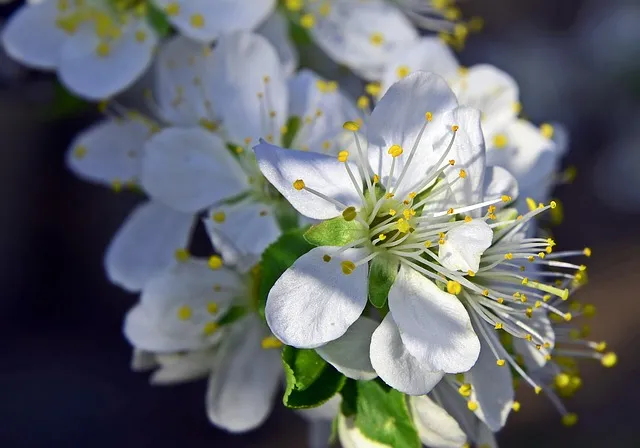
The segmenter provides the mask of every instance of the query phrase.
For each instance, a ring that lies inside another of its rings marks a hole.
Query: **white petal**
[[[343,94],[340,89],[327,91],[319,88],[318,84],[327,83],[324,79],[307,69],[303,69],[296,75],[289,80],[290,115],[299,117],[302,121],[300,130],[296,135],[292,146],[298,149],[302,148],[317,152],[336,154],[347,146],[342,139],[345,133],[352,139],[352,132],[345,132],[342,125],[347,121],[355,121],[360,115],[355,107],[354,102]]]
[[[500,197],[504,195],[510,196],[514,199],[518,198],[519,191],[518,187],[518,183],[515,177],[504,168],[497,166],[492,166],[486,168],[484,182],[484,196],[487,200]],[[499,203],[495,205],[498,207],[502,204]]]
[[[495,435],[486,424],[480,422],[477,426],[475,438],[475,443],[479,446],[483,448],[498,448],[498,444]]]
[[[289,37],[289,25],[284,16],[278,13],[273,13],[264,21],[256,31],[267,39],[278,53],[285,74],[290,75],[294,73],[298,65],[299,58],[296,47]]]
[[[451,270],[466,272],[470,271],[474,272],[478,272],[481,257],[485,250],[491,246],[493,236],[493,232],[490,226],[482,220],[478,219],[463,223],[453,229],[446,234],[445,243],[439,246],[439,260],[444,267]]]
[[[460,107],[447,114],[444,119],[445,129],[450,130],[453,125],[459,126],[447,159],[455,160],[455,168],[444,171],[449,182],[457,180],[452,188],[456,199],[460,205],[470,205],[483,201],[482,197],[486,164],[485,144],[480,121],[480,114],[478,110],[465,107]],[[462,168],[467,175],[462,179],[457,179]],[[448,137],[440,144],[443,146],[448,145],[452,138]]]
[[[287,118],[288,93],[282,64],[273,46],[262,36],[246,32],[238,32],[220,37],[214,50],[215,64],[211,74],[213,80],[212,89],[215,103],[223,106],[219,109],[225,131],[230,141],[239,144],[250,138],[250,145],[256,145],[260,138],[266,138],[270,136],[277,142],[280,136],[281,128],[286,122]]]
[[[155,275],[175,263],[175,251],[180,248],[185,248],[189,240],[194,220],[192,215],[175,211],[159,203],[151,201],[139,206],[132,212],[113,238],[107,250],[104,261],[107,274],[110,281],[130,291],[138,291]]]
[[[109,119],[102,121],[86,130],[77,136],[67,153],[67,164],[77,175],[87,180],[110,185],[116,182],[120,183],[137,182],[140,172],[140,158],[143,144],[152,133],[149,124],[139,119]]]
[[[272,408],[275,395],[279,385],[282,368],[279,350],[265,349],[261,347],[261,339],[268,335],[268,331],[255,315],[246,316],[242,326],[237,324],[221,348],[221,358],[211,375],[206,396],[207,414],[212,424],[231,432],[243,432],[256,428],[267,418]]]
[[[471,67],[467,74],[460,77],[459,83],[453,86],[461,105],[479,109],[483,114],[483,130],[488,139],[511,121],[515,119],[517,115],[515,105],[519,99],[518,86],[511,76],[491,65],[483,64]]]
[[[215,123],[220,120],[215,111],[217,107],[212,98],[212,86],[213,80],[210,74],[214,65],[214,54],[208,45],[195,42],[183,36],[178,35],[165,41],[160,48],[154,65],[155,77],[154,97],[159,109],[159,113],[169,122],[175,125],[190,126],[196,125],[202,120]]]
[[[328,219],[338,216],[349,206],[361,207],[361,200],[345,168],[344,164],[333,157],[315,153],[285,149],[263,142],[254,148],[259,167],[265,177],[287,200],[292,206],[302,214],[313,219]],[[344,204],[344,208],[305,190],[296,190],[292,184],[299,179],[303,180],[306,186]],[[356,166],[348,162],[357,181],[361,184]]]
[[[485,341],[482,337],[480,354],[476,363],[470,371],[465,374],[465,381],[472,385],[470,400],[478,402],[478,409],[474,412],[478,418],[487,424],[492,431],[497,431],[503,427],[512,408],[514,397],[513,381],[510,368],[507,364],[501,367],[496,364],[496,359]],[[494,331],[482,322],[481,324],[486,326],[486,331]]]
[[[215,357],[216,353],[215,349],[206,349],[177,354],[161,354],[156,356],[161,366],[153,373],[150,379],[151,384],[163,386],[179,384],[196,380],[206,377],[214,366]]]
[[[472,327],[468,313],[458,298],[439,289],[433,282],[412,269],[402,265],[398,275],[389,293],[389,307],[398,326],[403,341],[408,351],[429,370],[450,373],[457,373],[469,370],[476,362],[480,349],[480,343]]]
[[[265,311],[267,322],[273,333],[285,344],[300,348],[315,348],[341,337],[360,316],[367,302],[368,280],[368,272],[366,264],[359,266],[349,275],[343,274],[341,262],[346,260],[356,262],[368,254],[362,249],[348,249],[340,254],[335,253],[340,249],[335,247],[317,247],[300,257],[277,281],[269,292]],[[325,254],[332,257],[328,263],[323,260]]]
[[[3,30],[2,37],[2,44],[6,52],[13,58],[27,65],[41,69],[54,69],[57,65],[61,48],[68,36],[62,29],[56,26],[57,6],[57,1],[45,1],[38,4],[27,4],[18,9],[9,19]]]
[[[374,320],[363,316],[354,322],[344,335],[337,339],[326,344],[316,350],[319,355],[347,377],[357,380],[370,380],[378,376],[377,375],[371,364],[368,348],[370,347],[372,334],[376,329],[378,325]]]
[[[438,160],[441,153],[437,153],[433,145],[442,138],[444,132],[452,133],[444,129],[440,123],[444,113],[453,109],[457,106],[456,98],[444,79],[432,73],[416,72],[393,84],[375,107],[367,123],[367,139],[369,143],[369,160],[372,170],[381,177],[381,181],[388,189],[395,184],[407,164],[406,172],[398,189],[394,188],[397,197],[404,197],[423,181],[427,172],[437,167],[433,166]],[[403,154],[396,158],[393,179],[388,179],[393,158],[388,152],[392,145],[400,145],[403,149]],[[435,121],[428,124],[424,115],[431,111]],[[417,145],[414,156],[409,161],[414,145]],[[426,128],[420,139],[417,138],[426,124]]]
[[[459,65],[453,52],[449,46],[441,39],[437,37],[430,36],[422,38],[406,47],[401,48],[393,56],[389,62],[381,81],[381,92],[385,92],[394,83],[403,78],[400,76],[406,69],[410,72],[421,70],[434,73],[446,79],[456,75]]]
[[[541,368],[545,366],[547,362],[545,355],[542,351],[537,349],[533,343],[520,338],[513,338],[513,345],[516,352],[522,356],[525,365],[530,372]],[[544,341],[550,343],[549,351],[553,349],[555,342],[555,334],[551,322],[544,312],[534,312],[531,318],[526,320],[525,324],[532,328]]]
[[[383,381],[395,389],[410,395],[422,395],[429,392],[443,378],[443,372],[428,371],[423,364],[408,352],[401,337],[400,333],[391,313],[388,313],[374,333],[371,340],[370,352],[371,362],[377,373]]]
[[[259,260],[264,250],[280,236],[281,232],[274,214],[274,210],[266,204],[246,200],[241,202],[228,205],[221,205],[212,208],[203,219],[206,229],[210,236],[214,246],[222,255],[227,264],[235,264],[242,271],[256,264]]]
[[[175,15],[168,15],[168,19],[179,29],[182,34],[192,39],[205,42],[211,42],[221,34],[239,30],[249,30],[254,28],[267,17],[274,8],[275,0],[218,0],[214,3],[209,0],[154,0],[157,5],[163,9],[172,3],[177,3],[180,11]],[[202,26],[194,17],[202,17]],[[199,24],[194,27],[194,23]]]
[[[340,413],[338,416],[338,434],[340,443],[343,448],[389,448],[389,446],[371,440],[365,437],[357,427],[353,417],[346,417]]]
[[[230,198],[242,192],[248,188],[247,178],[242,169],[219,137],[203,129],[204,128],[168,128],[156,134],[145,143],[141,177],[142,185],[149,195],[177,210],[188,212],[196,212],[221,200]]]
[[[236,273],[226,269],[213,270],[209,268],[206,260],[191,259],[177,264],[150,280],[143,290],[139,304],[130,310],[125,321],[124,332],[131,344],[140,349],[158,352],[172,352],[186,350],[194,350],[210,346],[220,338],[220,332],[207,333],[205,325],[210,322],[215,322],[224,314],[231,304],[232,299],[242,290]],[[215,313],[210,311],[210,307],[215,302],[217,309]],[[221,291],[214,291],[215,285],[220,285]]]
[[[409,404],[414,423],[418,431],[419,436],[422,443],[430,447],[437,448],[459,448],[463,446],[467,439],[466,435],[462,430],[456,420],[452,417],[441,407],[425,395],[426,396],[409,397]]]
[[[136,372],[141,372],[149,370],[154,368],[158,366],[158,362],[154,353],[134,348],[130,364],[132,370]]]
[[[154,49],[157,43],[157,37],[154,30],[143,20],[135,20],[130,17],[130,23],[123,28],[121,37],[111,42],[109,54],[103,57],[99,56],[96,49],[100,41],[92,28],[82,28],[72,36],[69,36],[61,50],[58,71],[61,82],[71,91],[80,96],[92,99],[102,99],[110,97],[126,89],[143,74],[151,63]],[[137,31],[145,33],[145,39],[141,42],[136,36]]]

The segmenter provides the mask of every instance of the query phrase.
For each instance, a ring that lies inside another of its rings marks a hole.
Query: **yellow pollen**
[[[373,179],[373,183],[375,184],[379,182],[380,178],[377,174],[374,174]]]
[[[560,388],[563,388],[569,385],[571,379],[569,375],[565,373],[561,373],[557,375],[556,376],[554,380],[555,385]]]
[[[507,195],[502,195],[501,200],[502,198],[502,201],[506,203],[507,202],[511,201],[512,199],[512,197]]]
[[[495,147],[500,149],[506,147],[508,143],[508,141],[507,137],[503,134],[499,134],[494,137],[493,142]]]
[[[378,235],[378,239],[381,241],[383,241],[388,237],[383,233],[382,233]]]
[[[614,367],[617,363],[617,357],[616,353],[612,352],[610,352],[606,354],[601,358],[601,364],[605,367],[609,368]]]
[[[583,249],[583,254],[587,257],[591,257],[592,251],[589,247],[587,247]]]
[[[356,132],[358,131],[360,127],[356,122],[352,121],[348,121],[344,123],[343,126],[344,129],[349,131]]]
[[[404,233],[408,233],[411,229],[411,227],[408,221],[402,218],[400,218],[397,223],[396,226],[399,232]]]
[[[351,261],[347,260],[341,262],[341,266],[343,274],[346,275],[350,275],[356,268],[355,264]]]
[[[475,272],[471,271],[473,270],[469,270],[468,269],[467,274],[469,277],[473,277],[475,276]]]
[[[572,317],[572,314],[570,313],[566,313],[563,318],[567,322],[571,321]]]
[[[377,97],[381,92],[381,87],[380,83],[374,82],[370,83],[368,83],[365,87],[365,92],[374,97]]]
[[[297,190],[299,191],[305,188],[305,184],[303,180],[301,179],[297,179],[297,180],[293,182],[293,187]]]
[[[179,320],[185,321],[190,319],[192,315],[192,310],[189,306],[185,305],[181,306],[177,309],[177,316]]]
[[[331,261],[332,257],[330,255],[326,254],[324,256],[323,254],[323,258],[322,256],[324,262],[328,262],[327,263]]]
[[[296,12],[301,10],[303,6],[304,0],[286,0],[285,5],[288,10]]]
[[[366,109],[369,107],[370,103],[370,101],[368,97],[364,96],[360,96],[357,101],[357,107],[360,109]]]
[[[512,253],[508,253],[504,255],[504,258],[508,260],[512,260],[513,259],[513,255]]]
[[[389,148],[388,153],[388,154],[395,158],[395,157],[399,157],[403,153],[403,149],[401,146],[397,145],[393,145]]]
[[[277,349],[283,346],[283,343],[274,336],[270,335],[262,339],[261,343],[261,347],[264,349]]]
[[[505,298],[497,298],[497,303],[502,304],[503,304],[505,300],[503,299]]]
[[[168,16],[176,16],[180,14],[180,6],[177,2],[173,2],[171,3],[170,3],[165,7],[165,11]]]
[[[111,49],[109,43],[102,41],[96,46],[96,54],[100,57],[106,57],[110,55]]]
[[[386,199],[390,199],[394,197],[395,195],[392,193],[386,193],[385,196]]]
[[[177,248],[174,254],[175,259],[180,262],[183,262],[188,260],[190,256],[190,254],[188,250],[183,248],[179,248],[178,250]]]
[[[225,213],[222,211],[217,212],[213,213],[212,218],[216,223],[222,223],[225,221],[226,217]]]
[[[395,212],[397,211],[393,209],[389,209],[389,210],[388,214],[393,217],[394,216],[395,216],[397,212]]]
[[[497,322],[494,327],[494,329],[498,330],[503,329],[503,324],[499,322]]]
[[[501,367],[505,365],[505,360],[503,359],[498,359],[496,362],[497,366],[500,366]]]
[[[223,266],[223,262],[221,258],[221,257],[214,255],[210,257],[208,261],[208,265],[210,269],[215,270],[219,269]]]
[[[517,401],[514,401],[512,405],[512,409],[514,412],[518,412],[521,408],[521,404]]]
[[[550,204],[549,203],[551,209],[555,209],[557,207],[557,203],[555,201],[551,201]]]
[[[569,427],[573,426],[578,422],[578,418],[577,414],[573,413],[568,413],[562,416],[562,424],[565,426]]]
[[[209,336],[215,333],[219,327],[219,325],[215,322],[206,322],[203,328],[203,333],[207,336]]]
[[[207,311],[211,314],[215,314],[217,313],[219,308],[217,303],[215,302],[209,302],[207,305]]]
[[[402,79],[409,75],[410,71],[410,69],[408,66],[404,65],[397,67],[396,72],[397,77],[400,79]]]
[[[607,343],[603,341],[599,343],[593,348],[598,352],[603,352],[607,347]]]
[[[425,240],[424,246],[428,248],[432,245],[432,241],[431,240],[427,240],[426,242]]]
[[[465,170],[463,169],[462,168],[459,172],[459,177],[464,179],[465,178],[467,177],[467,174]]]
[[[315,17],[311,14],[307,13],[302,16],[300,20],[300,24],[303,28],[308,29],[313,28],[315,24]]]
[[[462,287],[461,284],[455,281],[449,280],[447,283],[447,291],[449,294],[458,295],[462,291]]]
[[[425,119],[429,122],[431,122],[433,118],[433,116],[431,112],[426,112],[425,115]]]
[[[489,295],[489,291],[490,290],[486,289],[482,291],[482,295],[484,296],[488,296]]]
[[[447,210],[447,214],[451,215],[454,214],[454,210],[453,208],[450,208]]]
[[[357,213],[355,207],[351,206],[347,208],[341,213],[346,222],[347,221],[352,221],[357,217]]]
[[[337,157],[340,162],[345,162],[348,160],[349,152],[345,150],[338,152],[338,157]]]
[[[462,396],[467,397],[471,395],[472,388],[471,384],[467,383],[463,383],[459,388],[458,391]]]
[[[384,37],[382,33],[378,32],[375,32],[370,35],[369,39],[371,44],[375,46],[381,46],[384,42]]]
[[[459,130],[459,126],[457,125],[453,125],[452,124],[451,129],[453,132],[457,132]]]
[[[137,41],[141,43],[145,41],[147,36],[144,30],[138,30],[135,32],[135,36],[136,40]]]
[[[473,412],[474,410],[475,412],[478,408],[478,403],[474,401],[469,401],[467,404],[468,409]]]
[[[540,131],[544,137],[550,139],[552,138],[554,134],[554,130],[553,126],[547,123],[545,123],[540,126]]]
[[[203,28],[205,24],[205,20],[203,15],[198,13],[196,14],[191,15],[190,20],[190,25],[195,28]]]
[[[534,388],[534,392],[537,394],[541,394],[540,393],[542,390],[543,389],[539,386],[535,386]]]

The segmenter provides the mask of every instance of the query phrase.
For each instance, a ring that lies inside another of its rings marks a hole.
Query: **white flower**
[[[344,127],[354,131],[355,143],[336,158],[320,154],[288,151],[263,142],[254,149],[263,174],[300,213],[313,219],[353,223],[347,241],[315,248],[301,257],[283,274],[270,291],[266,307],[267,321],[273,333],[287,345],[306,348],[319,348],[345,335],[364,310],[368,293],[368,262],[377,259],[398,273],[388,294],[390,311],[372,337],[370,355],[373,368],[392,387],[409,394],[425,394],[438,382],[443,374],[467,371],[476,363],[480,347],[465,308],[453,295],[443,291],[432,281],[442,279],[429,270],[440,258],[430,248],[432,241],[444,244],[446,233],[463,227],[470,230],[462,233],[472,244],[448,245],[448,253],[472,264],[491,243],[492,233],[487,223],[448,222],[451,215],[472,212],[511,198],[501,195],[480,203],[484,191],[491,192],[513,181],[503,169],[488,179],[489,185],[485,187],[484,145],[478,111],[458,106],[455,97],[442,78],[432,74],[417,72],[394,84],[378,104],[366,123],[366,148],[361,143],[357,125],[350,121]]]
[[[154,367],[153,360],[161,365],[152,378],[154,384],[167,384],[194,379],[206,375],[210,376],[206,399],[207,414],[212,423],[233,433],[250,430],[260,425],[270,413],[282,374],[279,350],[270,350],[281,345],[270,336],[268,331],[255,312],[255,299],[250,292],[256,279],[250,275],[241,275],[204,259],[189,258],[158,275],[145,285],[139,303],[128,312],[124,327],[125,336],[138,351],[137,364],[148,368]],[[229,319],[229,312],[243,310],[235,320]],[[150,352],[156,359],[149,359]],[[143,354],[147,359],[140,359]]]
[[[288,7],[302,26],[308,29],[315,42],[330,56],[338,62],[347,66],[366,79],[377,79],[393,52],[404,47],[418,38],[418,34],[411,23],[394,4],[380,0],[355,1],[349,0],[334,0],[321,2],[305,1],[286,2]]]
[[[206,211],[205,224],[214,244],[228,262],[249,266],[255,263],[264,249],[277,238],[280,232],[278,218],[282,201],[261,175],[249,146],[262,137],[279,144],[290,133],[287,124],[294,126],[295,138],[286,143],[295,148],[335,153],[338,149],[336,141],[344,132],[341,126],[345,119],[355,119],[359,113],[339,91],[336,84],[322,80],[307,70],[289,78],[275,51],[263,37],[249,33],[234,33],[221,37],[213,50],[204,49],[183,39],[171,41],[158,57],[158,77],[157,102],[160,114],[175,125],[162,129],[145,143],[141,179],[145,191],[153,198],[177,210],[190,213]],[[289,117],[298,117],[297,123],[289,123]],[[235,155],[227,148],[232,147]]]
[[[425,37],[395,54],[382,77],[381,88],[382,93],[394,82],[415,70],[426,70],[439,74],[446,79],[456,95],[460,104],[476,108],[482,111],[482,126],[487,146],[487,165],[505,167],[517,179],[520,189],[520,199],[517,206],[523,212],[527,210],[525,198],[530,197],[539,202],[548,202],[551,190],[555,185],[554,176],[559,168],[560,158],[566,149],[566,143],[559,140],[564,134],[563,129],[544,124],[539,130],[529,122],[518,117],[521,108],[517,83],[507,74],[490,65],[482,64],[467,69],[460,67],[452,51],[441,39],[433,37]]]

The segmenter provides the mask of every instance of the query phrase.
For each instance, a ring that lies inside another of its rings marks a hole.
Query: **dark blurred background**
[[[209,426],[204,410],[205,382],[163,388],[149,386],[147,375],[129,371],[131,350],[121,333],[122,318],[136,298],[107,283],[102,268],[103,249],[138,198],[81,182],[65,169],[63,155],[73,136],[96,117],[91,111],[74,118],[52,120],[47,106],[54,96],[52,77],[26,72],[0,56],[0,135],[4,140],[0,154],[0,370],[0,447],[111,447],[115,446],[266,447],[302,447],[306,441],[304,421],[279,407],[263,428],[243,436],[230,436]],[[598,315],[590,322],[593,340],[607,340],[620,357],[615,369],[605,369],[596,362],[583,362],[583,389],[566,404],[581,417],[578,426],[564,429],[556,412],[543,396],[521,390],[522,411],[513,415],[499,438],[502,447],[640,447],[639,414],[640,388],[634,386],[639,370],[640,303],[635,285],[640,263],[640,0],[468,0],[461,4],[467,15],[482,15],[486,25],[484,32],[472,36],[461,56],[463,64],[492,63],[510,72],[520,84],[524,114],[536,123],[555,121],[567,124],[572,142],[564,166],[576,166],[578,175],[574,183],[558,187],[556,195],[564,203],[565,221],[553,231],[561,248],[592,247],[594,255],[589,261],[589,285],[578,292],[580,300],[597,305]],[[12,7],[1,7],[4,18]]]

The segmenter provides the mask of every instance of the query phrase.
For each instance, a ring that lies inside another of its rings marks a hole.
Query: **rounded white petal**
[[[362,202],[345,168],[344,163],[338,161],[335,157],[309,152],[285,149],[263,142],[254,148],[259,167],[265,177],[287,200],[298,211],[305,216],[314,219],[329,219],[340,215],[347,206],[354,206],[359,209]],[[344,208],[337,205],[306,190],[298,190],[292,185],[298,180],[302,180],[306,186],[345,205]],[[347,161],[358,182],[361,186],[357,166]]]
[[[247,176],[219,137],[201,128],[167,128],[156,134],[145,144],[142,164],[141,183],[150,196],[177,210],[188,212],[196,212],[222,200],[230,198],[248,189]]]
[[[281,128],[287,121],[288,92],[282,64],[273,46],[262,36],[247,32],[236,32],[220,37],[214,50],[215,63],[211,73],[213,95],[215,104],[223,105],[219,109],[227,139],[237,144],[245,144],[246,139],[251,139],[249,145],[256,145],[261,137],[275,142],[279,141]]]
[[[371,344],[371,338],[378,325],[375,321],[369,318],[362,316],[352,324],[343,336],[316,349],[317,353],[326,361],[336,368],[340,372],[349,378],[357,380],[370,380],[378,376],[372,366],[368,349]]]
[[[164,205],[156,202],[150,201],[138,206],[129,216],[113,238],[106,252],[104,263],[108,278],[113,283],[131,291],[139,291],[155,275],[175,263],[175,251],[180,248],[185,248],[188,243],[193,225],[194,219],[192,215],[175,211]]]
[[[267,322],[274,335],[287,345],[302,348],[315,348],[341,337],[360,316],[367,302],[368,280],[368,272],[366,264],[359,266],[348,275],[343,272],[342,261],[356,262],[367,255],[363,249],[348,249],[337,255],[338,247],[317,247],[300,257],[277,281],[269,292],[265,311]],[[333,258],[328,262],[324,261],[325,254]]]
[[[410,395],[423,395],[432,390],[440,381],[444,374],[440,372],[427,370],[424,364],[410,354],[405,347],[398,328],[392,317],[392,313],[388,313],[374,333],[371,340],[370,352],[371,362],[375,370],[382,380],[395,389]]]
[[[79,96],[97,100],[110,97],[126,89],[143,74],[151,63],[154,49],[157,43],[157,37],[154,30],[143,20],[135,20],[131,18],[129,23],[122,31],[122,36],[109,44],[109,51],[107,55],[100,56],[97,50],[100,40],[91,27],[82,27],[73,35],[68,37],[61,50],[58,68],[58,72],[61,82],[71,91]],[[138,32],[144,33],[145,38],[141,41],[137,35]]]
[[[394,83],[400,80],[406,75],[406,70],[410,73],[416,71],[421,70],[434,73],[448,80],[452,77],[456,75],[459,65],[455,55],[451,49],[440,37],[428,36],[412,43],[408,47],[404,47],[397,51],[390,60],[381,80],[381,92],[383,93]]]
[[[195,42],[183,36],[178,35],[165,41],[161,46],[154,65],[155,77],[154,98],[157,103],[160,114],[169,122],[175,125],[192,126],[199,124],[201,120],[217,124],[219,117],[216,111],[218,105],[213,103],[211,72],[215,63],[213,51],[207,45]]]
[[[451,133],[449,129],[444,129],[441,122],[444,113],[454,109],[457,105],[456,98],[444,79],[435,74],[423,72],[415,72],[391,86],[375,107],[367,123],[368,156],[370,165],[374,172],[380,176],[381,182],[388,189],[392,186],[397,197],[404,197],[425,180],[426,173],[439,168],[434,166],[442,154],[434,149],[434,144],[441,141],[444,133]],[[393,177],[389,180],[390,168],[394,159],[388,152],[392,145],[400,145],[404,152],[396,158]],[[399,187],[394,186],[406,168],[406,172]],[[433,117],[433,122],[428,123],[425,115],[429,111]],[[415,152],[411,157],[413,146],[417,144]]]
[[[480,343],[472,327],[467,311],[457,297],[441,290],[430,280],[412,269],[402,265],[399,273],[389,293],[389,307],[398,326],[404,344],[409,352],[430,371],[443,371],[447,373],[456,373],[468,371],[476,362],[480,349]]]
[[[485,172],[484,184],[484,195],[485,199],[499,198],[503,195],[507,195],[514,199],[519,197],[519,188],[517,180],[510,172],[503,168],[498,166],[488,166]],[[503,204],[499,203],[495,205],[498,207]]]
[[[485,340],[481,338],[481,347],[480,354],[476,363],[470,371],[465,374],[465,381],[472,386],[470,400],[478,402],[478,409],[474,412],[479,419],[488,425],[492,431],[497,431],[503,427],[512,408],[514,397],[513,381],[509,365],[498,366],[494,355]],[[480,323],[486,327],[486,331],[494,331],[484,323]]]
[[[114,119],[110,118],[100,122],[79,134],[75,139],[67,152],[67,166],[79,176],[86,180],[111,185],[115,183],[136,183],[139,177],[141,164],[140,159],[143,145],[152,133],[149,124],[140,119]]]
[[[269,15],[275,5],[275,0],[217,0],[213,2],[209,0],[153,0],[159,7],[165,8],[170,4],[175,3],[179,4],[179,13],[171,14],[167,17],[175,27],[179,29],[182,34],[192,39],[205,42],[211,42],[224,33],[240,30],[249,30],[254,28]]]
[[[183,353],[161,354],[157,355],[156,357],[160,365],[150,378],[151,384],[163,386],[179,384],[200,379],[206,377],[214,366],[216,352],[214,348]]]
[[[220,349],[221,353],[216,366],[210,377],[206,398],[207,414],[209,419],[214,425],[231,432],[243,432],[256,428],[269,416],[279,384],[282,371],[282,364],[279,350],[261,348],[261,340],[269,333],[256,315],[250,315],[235,327]]]
[[[298,66],[299,57],[295,46],[289,36],[289,25],[284,16],[278,13],[273,13],[264,21],[256,31],[259,34],[263,36],[271,43],[278,54],[285,74],[289,75],[293,74]]]
[[[343,448],[389,448],[388,445],[382,444],[371,440],[365,437],[357,427],[353,417],[346,417],[342,414],[338,414],[338,434],[340,443]]]
[[[409,398],[409,402],[410,410],[420,438],[423,444],[433,448],[459,448],[463,446],[467,439],[466,435],[456,420],[432,400],[427,395],[422,396],[414,396]]]
[[[491,246],[493,236],[493,232],[491,228],[485,221],[476,219],[469,222],[464,222],[453,229],[446,234],[445,242],[439,246],[439,251],[438,255],[440,263],[446,268],[453,271],[474,272],[478,272],[481,257],[485,250]]]
[[[210,346],[219,340],[220,332],[207,331],[207,324],[218,320],[227,310],[236,294],[242,291],[237,274],[227,269],[211,270],[206,260],[191,259],[175,265],[151,279],[143,289],[140,302],[129,311],[125,320],[124,333],[131,344],[140,349],[157,352],[171,352],[204,348]],[[216,313],[211,312],[210,306],[215,303]],[[214,291],[215,285],[220,285],[221,291]]]
[[[226,263],[236,265],[241,271],[245,271],[258,262],[264,250],[280,236],[281,232],[276,219],[274,209],[265,204],[247,200],[238,203],[217,206],[210,209],[203,221],[215,249],[221,253]]]
[[[2,32],[2,44],[6,52],[13,58],[26,65],[41,69],[56,69],[58,62],[61,48],[68,36],[61,28],[56,27],[57,2],[49,0],[35,4],[27,4],[18,9],[9,19]]]

